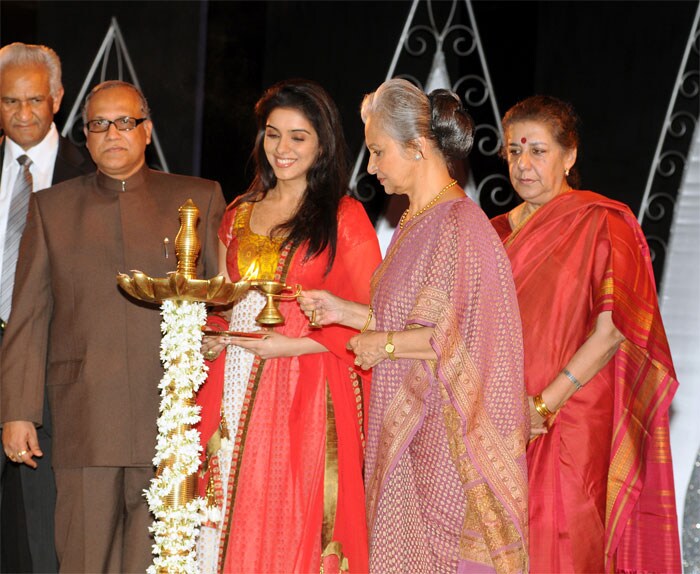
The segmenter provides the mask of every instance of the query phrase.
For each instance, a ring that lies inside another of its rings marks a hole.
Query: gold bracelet
[[[373,309],[371,305],[369,305],[369,313],[366,321],[364,325],[360,331],[360,333],[364,333],[366,331],[370,324],[373,317]]]
[[[541,394],[533,396],[533,401],[535,409],[539,413],[542,418],[547,419],[551,417],[554,413],[549,410],[544,402]]]

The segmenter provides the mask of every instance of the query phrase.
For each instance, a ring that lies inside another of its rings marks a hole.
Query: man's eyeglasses
[[[111,124],[113,124],[118,131],[129,131],[134,129],[148,118],[135,118],[126,116],[124,117],[116,118],[115,120],[99,119],[91,120],[86,123],[88,131],[92,133],[102,133],[108,131]]]

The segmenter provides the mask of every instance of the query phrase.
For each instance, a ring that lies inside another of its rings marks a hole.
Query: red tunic
[[[335,325],[312,331],[296,301],[282,301],[279,306],[286,322],[274,330],[289,337],[310,337],[324,345],[330,352],[265,360],[256,358],[246,381],[246,393],[234,440],[233,462],[226,488],[227,501],[220,530],[219,569],[226,572],[319,572],[323,540],[340,542],[351,572],[367,571],[367,541],[362,470],[364,451],[364,409],[368,399],[368,379],[361,379],[353,364],[354,356],[344,346],[356,331]],[[289,285],[301,284],[304,289],[326,289],[343,298],[369,303],[369,278],[381,259],[375,232],[360,203],[345,197],[339,207],[337,253],[331,270],[326,276],[327,253],[304,262],[304,245],[289,255],[281,254],[277,277]],[[218,424],[222,390],[211,377],[201,390],[198,402],[204,406],[202,425],[204,446]],[[233,224],[240,206],[226,212],[219,235],[228,249],[227,266],[232,282],[240,278],[238,240]],[[322,536],[322,528],[330,521],[332,531]],[[234,306],[233,315],[247,312]]]

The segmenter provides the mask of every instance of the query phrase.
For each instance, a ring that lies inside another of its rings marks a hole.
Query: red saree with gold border
[[[681,572],[669,436],[668,411],[677,383],[659,309],[647,244],[635,217],[626,206],[589,191],[574,191],[558,196],[536,211],[520,228],[512,231],[506,214],[491,221],[502,239],[511,261],[523,323],[526,383],[529,395],[539,394],[556,376],[590,334],[600,312],[611,311],[614,324],[626,338],[612,360],[561,408],[551,422],[549,433],[530,442],[528,449],[531,572]]]
[[[527,507],[525,450],[529,428],[523,378],[522,343],[516,297],[506,253],[483,212],[467,197],[439,204],[396,231],[385,258],[372,280],[372,298],[378,331],[397,331],[423,326],[434,328],[431,344],[438,358],[432,361],[402,359],[382,361],[374,367],[370,407],[366,465],[367,514],[370,537],[370,571],[386,573],[510,573],[527,571]]]
[[[198,402],[203,408],[200,428],[204,447],[221,422],[222,400],[229,401],[230,387],[236,385],[243,396],[238,418],[227,423],[233,445],[230,463],[224,463],[224,481],[219,487],[224,498],[223,514],[216,528],[216,572],[319,572],[324,551],[331,553],[323,561],[327,574],[347,566],[349,572],[366,572],[369,566],[362,475],[365,430],[364,405],[369,395],[369,378],[354,371],[354,356],[344,346],[356,331],[335,325],[311,331],[296,301],[282,301],[279,306],[286,322],[274,330],[290,337],[310,337],[324,345],[329,352],[264,360],[256,356],[247,370],[231,370],[224,383],[221,374],[221,359],[212,365],[211,375],[199,393]],[[381,259],[375,232],[359,202],[346,197],[340,203],[337,254],[331,271],[325,276],[326,254],[304,262],[304,247],[280,254],[275,278],[291,285],[299,284],[308,289],[327,289],[342,297],[363,302],[369,302],[369,278]],[[250,233],[247,218],[238,218],[243,205],[228,209],[221,226],[220,237],[228,249],[227,266],[232,281],[238,280],[248,266],[241,265],[240,234]],[[255,329],[254,318],[261,306],[251,307],[246,299],[233,307],[232,325]],[[240,352],[231,347],[227,361]],[[205,494],[206,481],[199,492]]]

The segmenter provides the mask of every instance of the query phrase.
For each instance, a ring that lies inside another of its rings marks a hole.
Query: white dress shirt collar
[[[50,186],[58,147],[59,134],[53,121],[48,132],[41,142],[26,151],[9,137],[5,136],[5,150],[3,164],[3,171],[11,166],[15,167],[17,163],[17,158],[25,154],[29,156],[32,161],[31,171],[35,181],[34,188],[35,190]],[[39,178],[40,182],[36,181]]]
[[[24,154],[28,155],[33,162],[30,167],[33,183],[33,192],[52,186],[53,173],[58,151],[59,136],[56,126],[52,123],[48,133],[40,143],[26,151],[5,135],[4,148],[2,171],[0,182],[0,264],[2,259],[8,213],[14,184],[21,171],[21,167],[17,161],[18,157]]]

